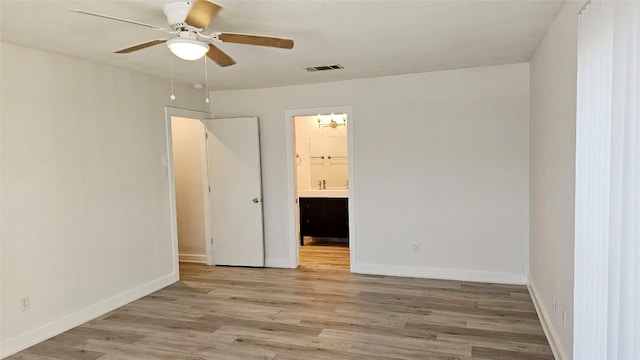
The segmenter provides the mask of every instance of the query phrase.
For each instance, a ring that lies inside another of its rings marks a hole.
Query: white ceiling
[[[526,62],[536,49],[546,29],[564,4],[564,0],[522,0],[500,1],[472,0],[414,1],[368,0],[348,1],[326,0],[272,1],[220,0],[223,9],[205,32],[221,31],[267,35],[295,39],[293,50],[286,50],[226,43],[217,45],[237,61],[236,65],[225,68],[209,63],[209,89],[234,89],[282,86],[480,66]],[[76,8],[168,27],[162,10],[165,0],[67,1],[0,0],[0,37],[3,42],[49,51],[129,69],[169,79],[170,52],[163,44],[129,54],[113,54],[112,51],[154,39],[165,38],[165,33],[134,25],[73,13],[67,9]],[[175,79],[187,83],[204,83],[204,60],[190,62],[174,58]],[[306,67],[341,63],[345,69],[325,72],[306,72]]]

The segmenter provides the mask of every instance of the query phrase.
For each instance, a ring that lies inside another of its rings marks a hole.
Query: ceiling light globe
[[[201,58],[207,53],[209,49],[209,45],[205,43],[199,41],[187,39],[182,39],[178,38],[167,41],[167,45],[172,53],[178,57],[185,60],[196,60]]]

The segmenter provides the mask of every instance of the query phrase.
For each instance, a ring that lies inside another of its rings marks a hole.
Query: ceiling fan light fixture
[[[172,53],[178,57],[184,60],[196,60],[201,58],[207,53],[209,49],[209,45],[203,42],[195,40],[181,38],[172,39],[167,41],[167,45]]]

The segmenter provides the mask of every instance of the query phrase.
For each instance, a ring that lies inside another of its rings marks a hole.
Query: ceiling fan
[[[189,2],[175,2],[165,5],[163,11],[167,18],[170,29],[140,22],[76,9],[70,9],[74,12],[123,22],[150,28],[168,33],[171,37],[153,40],[116,51],[113,53],[124,54],[144,49],[159,44],[166,43],[173,54],[185,60],[193,60],[200,59],[205,55],[219,65],[223,67],[235,64],[233,59],[213,44],[213,42],[233,43],[264,46],[286,49],[292,49],[294,44],[293,40],[273,37],[231,33],[215,32],[210,35],[202,34],[223,7],[207,0],[196,0]]]

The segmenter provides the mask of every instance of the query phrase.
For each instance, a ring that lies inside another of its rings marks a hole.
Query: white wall
[[[286,131],[285,110],[345,105],[353,105],[354,117],[349,119],[349,132],[353,132],[355,179],[350,179],[350,196],[355,196],[356,271],[362,272],[525,283],[528,264],[528,181],[529,81],[528,64],[507,65],[278,88],[211,92],[212,110],[216,117],[255,115],[260,117],[263,174],[266,266],[290,266],[295,260],[289,258],[289,233],[287,227]],[[422,253],[410,252],[414,241],[422,242]]]
[[[201,96],[186,88],[178,87],[176,102],[168,101],[169,83],[149,76],[108,66],[2,43],[1,48],[1,220],[1,351],[4,356],[90,319],[172,282],[178,278],[171,235],[168,178],[163,177],[162,157],[167,155],[164,104],[207,111]],[[30,295],[31,310],[17,312],[18,297]]]
[[[178,234],[178,246],[180,261],[199,262],[206,262],[206,245],[205,214],[206,198],[208,194],[203,191],[206,183],[206,148],[204,135],[205,131],[204,126],[199,120],[176,117],[172,117],[171,121],[175,184]]]
[[[318,130],[318,126],[314,116],[300,116],[295,118],[294,122],[295,134],[295,152],[297,157],[296,160],[296,184],[298,193],[301,191],[311,189],[311,179],[310,158],[309,139],[314,130]]]
[[[541,314],[558,357],[566,359],[572,358],[573,318],[573,289],[575,153],[576,95],[577,67],[577,14],[586,1],[568,1],[546,33],[545,37],[530,62],[531,103],[530,148],[530,285]],[[562,323],[562,313],[565,308],[567,312],[566,326]],[[553,298],[557,299],[557,312],[553,312]]]

